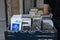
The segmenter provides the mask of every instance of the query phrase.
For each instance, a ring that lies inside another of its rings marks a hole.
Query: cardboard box
[[[30,9],[29,14],[35,15],[36,13],[37,15],[38,9],[36,8],[32,8],[34,9]]]
[[[30,11],[37,12],[39,10],[37,9],[30,9]]]
[[[14,31],[20,31],[21,30],[21,26],[22,22],[21,15],[13,15],[11,19],[11,30]]]
[[[43,14],[43,10],[39,10],[37,14]]]
[[[22,26],[30,26],[31,28],[31,18],[22,18],[22,22],[23,22]]]
[[[31,11],[29,11],[29,14],[33,15],[37,14],[37,12]]]
[[[30,30],[31,26],[31,18],[22,18],[22,30]]]

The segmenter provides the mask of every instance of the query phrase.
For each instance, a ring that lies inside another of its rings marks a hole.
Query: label
[[[17,24],[13,23],[12,26],[12,31],[16,31],[19,30],[19,24]]]

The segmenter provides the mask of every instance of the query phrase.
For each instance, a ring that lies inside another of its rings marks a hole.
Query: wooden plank
[[[13,15],[15,14],[19,14],[19,0],[11,0],[11,10],[13,11],[11,11]]]
[[[11,16],[12,16],[11,9],[11,0],[7,0],[7,14],[8,18],[7,16],[8,20],[6,21],[8,21],[8,25],[9,25]]]
[[[19,13],[22,14],[23,14],[23,0],[19,0]]]

